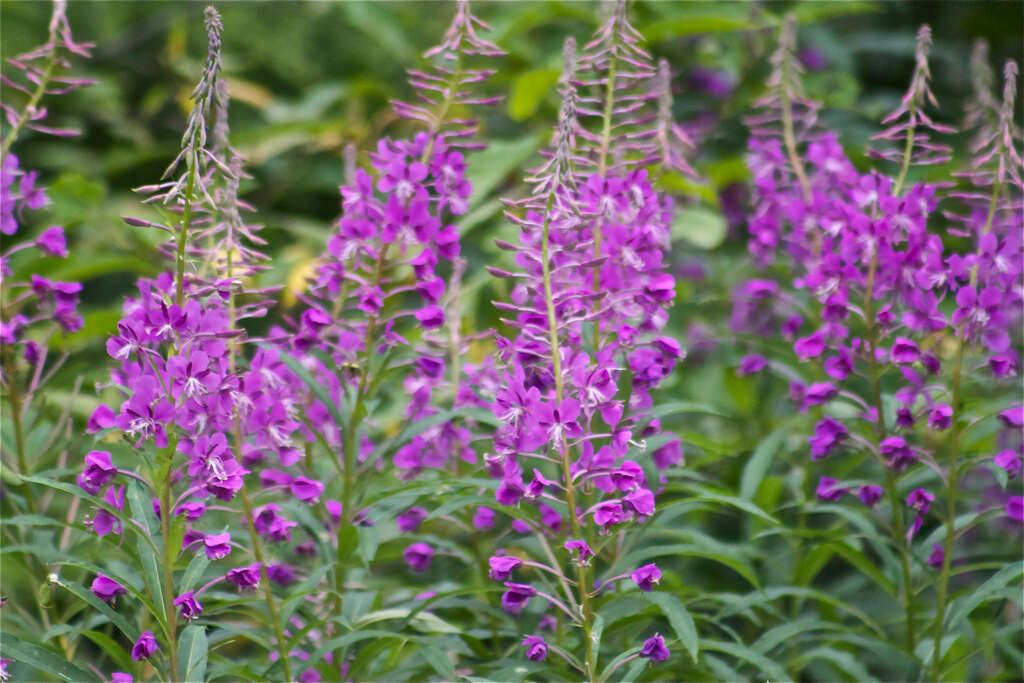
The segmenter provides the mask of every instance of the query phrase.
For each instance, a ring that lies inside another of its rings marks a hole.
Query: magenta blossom
[[[658,583],[662,575],[662,573],[655,564],[647,564],[636,569],[631,575],[632,579],[642,591],[651,592],[654,584]]]

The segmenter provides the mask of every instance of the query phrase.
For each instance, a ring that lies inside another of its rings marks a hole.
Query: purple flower
[[[581,540],[570,540],[565,543],[564,548],[570,552],[575,551],[577,552],[575,560],[579,565],[589,565],[590,559],[594,556],[594,552],[586,542]]]
[[[917,460],[911,448],[907,444],[905,439],[898,436],[890,436],[880,442],[880,453],[888,459],[890,467],[897,471],[901,471]]]
[[[289,566],[285,564],[276,564],[267,567],[267,573],[270,580],[280,585],[286,586],[292,584],[296,579],[295,571]]]
[[[226,580],[244,590],[249,589],[254,589],[259,585],[261,563],[256,563],[247,567],[230,569],[225,576]]]
[[[110,679],[110,683],[133,683],[133,678],[131,674],[123,672],[113,672]]]
[[[293,495],[300,500],[307,503],[312,504],[316,503],[323,492],[324,486],[321,482],[303,477],[298,477],[291,482],[291,490]]]
[[[500,581],[506,581],[510,576],[513,571],[522,565],[522,561],[518,558],[511,556],[493,556],[489,558],[489,574],[490,578]]]
[[[231,552],[230,535],[229,531],[224,533],[213,535],[207,535],[203,540],[206,556],[211,560],[218,560],[227,556]]]
[[[653,585],[658,583],[662,575],[662,573],[655,564],[647,564],[636,569],[631,575],[632,579],[642,591],[651,592]]]
[[[124,594],[128,591],[119,583],[102,574],[98,574],[91,584],[91,591],[102,600],[109,602],[119,595]]]
[[[195,599],[193,590],[184,593],[174,600],[173,605],[180,608],[180,613],[183,619],[190,621],[195,619],[203,613],[202,605]]]
[[[495,512],[489,508],[480,506],[477,509],[472,521],[475,529],[482,530],[492,528],[495,520]]]
[[[820,500],[833,502],[838,501],[848,492],[848,488],[841,486],[838,480],[830,477],[821,477],[816,491],[816,495]]]
[[[859,489],[858,496],[863,504],[871,508],[881,500],[883,493],[882,487],[874,485],[862,485]]]
[[[915,342],[907,338],[899,337],[895,339],[890,354],[891,359],[897,363],[906,364],[915,362],[920,356],[920,350]]]
[[[805,405],[815,406],[823,404],[838,395],[838,391],[832,383],[828,382],[811,384],[804,393],[804,399]]]
[[[445,320],[444,310],[438,306],[431,304],[417,310],[414,315],[422,327],[426,330],[436,329],[442,326]]]
[[[547,645],[543,637],[534,635],[526,637],[520,645],[527,647],[527,659],[534,661],[544,661],[547,654]]]
[[[644,658],[648,658],[654,662],[664,662],[669,658],[671,653],[666,646],[664,638],[660,634],[656,634],[645,641],[639,654]]]
[[[655,501],[653,493],[649,489],[643,488],[638,488],[625,496],[622,500],[640,521],[653,514],[655,509]],[[595,520],[598,518],[595,513]]]
[[[934,501],[934,496],[922,488],[915,488],[909,495],[906,502],[907,506],[913,508],[917,513],[922,515],[928,513],[930,509],[930,503]]]
[[[826,417],[815,425],[815,434],[807,439],[811,447],[811,461],[818,461],[830,455],[839,444],[850,434],[844,424],[826,415]]]
[[[928,422],[929,427],[936,430],[944,430],[949,428],[952,423],[951,419],[953,414],[953,408],[949,405],[939,404],[934,406],[929,413]]]
[[[803,361],[821,355],[825,349],[825,342],[823,333],[818,331],[809,336],[798,339],[794,344],[794,350]]]
[[[1022,468],[1021,460],[1015,451],[1007,449],[1002,451],[993,458],[994,464],[1006,470],[1008,477],[1012,479],[1020,475]]]
[[[532,586],[510,582],[505,582],[505,585],[508,590],[501,595],[501,603],[506,612],[517,613],[527,606],[529,599],[535,595],[537,591]]]
[[[1007,516],[1016,521],[1024,523],[1024,497],[1020,496],[1010,496],[1006,503],[1005,508]]]
[[[679,439],[673,439],[661,447],[655,450],[651,455],[653,461],[655,465],[659,470],[663,470],[675,464],[683,462],[684,458],[682,443]]]
[[[111,460],[111,454],[106,451],[90,451],[85,457],[85,468],[78,478],[78,486],[95,496],[100,489],[115,479],[117,471]]]
[[[423,572],[427,570],[434,554],[434,549],[425,543],[419,542],[411,545],[406,548],[403,553],[403,557],[406,562],[414,571]]]
[[[412,507],[398,515],[396,520],[398,528],[401,532],[405,533],[414,532],[428,515],[428,511],[421,507]]]
[[[934,568],[941,568],[944,562],[945,554],[943,546],[939,544],[933,544],[933,548],[932,551],[927,559],[927,563]]]
[[[761,354],[753,354],[742,358],[736,372],[737,375],[743,376],[753,374],[758,372],[765,368],[767,364],[767,360]]]
[[[118,518],[105,509],[98,509],[91,523],[92,526],[97,535],[102,537],[109,533],[113,532],[120,535],[122,531],[122,526]],[[108,488],[104,497],[105,502],[118,510],[123,510],[125,498],[125,486],[116,487],[112,486]]]
[[[158,648],[158,644],[152,632],[147,630],[143,632],[139,638],[132,647],[131,654],[132,659],[136,661],[141,661],[149,659],[155,653]]]
[[[36,237],[35,246],[47,254],[51,256],[62,258],[67,257],[68,253],[67,249],[66,240],[62,227],[58,226],[52,226]]]
[[[605,530],[609,527],[623,521],[624,517],[624,512],[620,503],[611,501],[601,503],[595,507],[593,514],[594,522]]]

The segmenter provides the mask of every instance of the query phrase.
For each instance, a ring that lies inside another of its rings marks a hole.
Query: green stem
[[[184,199],[185,203],[181,226],[177,239],[175,291],[175,302],[179,307],[183,305],[184,291],[184,275],[187,239],[193,212],[193,196],[195,183],[197,159],[193,159],[190,166]]]
[[[948,599],[948,585],[955,534],[956,507],[958,478],[958,463],[960,452],[960,437],[962,433],[961,416],[961,396],[963,357],[967,343],[966,332],[966,323],[962,323],[958,329],[959,342],[953,371],[951,405],[952,411],[952,429],[950,437],[950,460],[947,484],[946,519],[946,534],[943,546],[943,561],[939,576],[937,590],[937,609],[932,659],[932,679],[937,681],[941,670],[941,643],[944,632],[945,615]],[[997,182],[993,187],[985,224],[981,235],[987,234],[991,228],[997,207],[1001,184]],[[970,284],[974,286],[977,280],[977,265],[971,271]]]
[[[784,144],[786,148],[788,157],[802,191],[803,198],[806,203],[810,203],[812,198],[811,186],[805,172],[804,166],[797,149],[794,128],[794,124],[792,108],[792,101],[787,88],[788,83],[792,76],[792,54],[787,50],[783,71],[783,81],[779,87],[779,92]]]
[[[55,46],[46,63],[43,73],[35,90],[32,94],[17,122],[0,146],[0,163],[6,158],[15,140],[24,126],[30,118],[30,114],[35,111],[36,107],[46,91],[47,86],[56,65],[57,57],[57,50]],[[55,34],[50,33],[50,43],[55,43]]]
[[[29,476],[29,469],[25,453],[24,432],[21,418],[22,398],[15,369],[16,365],[12,345],[6,344],[3,348],[3,355],[4,365],[7,370],[8,380],[9,402],[12,415],[12,427],[14,432],[16,455],[18,463],[19,475]],[[23,482],[24,493],[27,508],[30,513],[35,513],[36,507],[31,485],[27,482]]]
[[[913,145],[915,137],[915,129],[912,124],[908,130],[900,172],[893,190],[893,196],[899,196],[909,170],[912,156]]]
[[[900,550],[903,595],[905,610],[905,645],[907,652],[914,653],[916,635],[914,595],[905,538],[905,527],[898,492],[898,482],[896,476],[886,463],[881,462],[886,474],[885,489],[891,507],[891,520],[895,544]],[[873,302],[873,294],[877,264],[877,252],[872,254],[864,303],[864,313],[869,345],[868,351],[874,407],[877,413],[877,449],[886,437],[886,425],[879,370],[875,356],[878,340],[874,317]]]
[[[552,209],[554,195],[550,194],[548,199],[543,229],[541,261],[542,265],[544,294],[549,328],[549,336],[556,390],[556,403],[561,404],[564,394],[564,384],[562,373],[556,314],[554,306],[549,257],[550,235],[550,213]],[[577,587],[580,595],[586,659],[585,663],[588,680],[596,680],[596,664],[591,636],[592,609],[589,598],[587,569],[583,564],[577,564]],[[569,453],[563,437],[560,441],[561,461],[566,491],[567,509],[574,538],[582,539],[581,529],[577,511],[575,487],[573,483]]]
[[[171,542],[172,506],[172,494],[171,461],[174,452],[171,448],[167,454],[167,462],[162,472],[163,476],[160,488],[160,502],[162,543],[162,572],[165,609],[165,618],[167,622],[168,656],[171,671],[170,681],[179,681],[178,667],[176,622],[177,614],[174,604],[175,594],[173,576],[173,569],[177,557],[177,553]]]
[[[256,560],[260,565],[261,580],[265,599],[277,643],[278,654],[280,662],[281,660],[286,683],[293,680],[291,672],[288,648],[266,566],[258,533],[255,527],[251,501],[244,487],[240,490],[244,511],[248,524],[253,553]]]
[[[612,115],[614,107],[615,84],[617,73],[617,63],[613,52],[610,58],[606,88],[601,140],[598,163],[598,174],[605,179],[608,169],[607,160],[610,149]],[[600,216],[594,220],[593,249],[594,259],[601,258],[603,240],[601,220]],[[600,331],[600,322],[595,320],[593,324],[593,345],[595,353],[601,346]],[[592,286],[595,293],[601,291],[600,278],[600,268],[594,268]]]

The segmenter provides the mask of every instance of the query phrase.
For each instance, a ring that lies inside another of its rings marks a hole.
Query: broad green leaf
[[[659,607],[668,620],[680,641],[693,659],[696,664],[700,646],[698,635],[693,619],[683,603],[675,596],[665,592],[655,591],[645,595],[648,600]]]
[[[699,206],[690,206],[676,212],[672,220],[672,240],[685,240],[695,247],[702,249],[713,249],[721,244],[725,240],[726,224],[724,215]]]
[[[372,612],[361,617],[353,623],[353,628],[357,630],[378,622],[399,619],[404,620],[418,630],[427,633],[460,633],[461,629],[451,624],[432,613],[421,611],[410,618],[411,608],[390,608]]]
[[[795,620],[786,622],[772,628],[761,635],[750,647],[754,650],[767,656],[774,648],[784,644],[790,644],[792,639],[804,635],[808,635],[817,630],[829,630],[838,628],[837,624],[831,623],[812,617],[803,617]]]
[[[730,568],[745,579],[756,588],[760,588],[758,579],[752,568],[732,550],[721,544],[705,541],[692,544],[684,544],[662,545],[633,551],[615,564],[619,566],[638,566],[655,557],[676,556],[696,557],[716,562]]]
[[[968,593],[954,600],[947,611],[946,619],[947,629],[951,632],[957,628],[962,620],[969,616],[971,612],[985,602],[995,597],[1005,587],[1011,583],[1019,581],[1024,572],[1024,561],[1017,561],[1001,569],[979,586]]]
[[[109,604],[98,597],[90,590],[76,582],[58,578],[55,583],[77,596],[88,604],[94,609],[108,618],[111,622],[128,640],[133,642],[138,639],[140,633],[139,629],[128,622],[126,618],[112,608]]]
[[[828,661],[840,671],[850,676],[853,680],[862,681],[872,680],[873,677],[861,661],[854,654],[829,647],[818,647],[801,653],[797,661],[802,665],[814,659],[823,659]]]
[[[206,672],[208,656],[208,644],[206,632],[206,627],[198,624],[189,624],[182,632],[178,644],[178,662],[179,674],[185,682],[191,683],[197,681],[202,682],[206,680]]]
[[[118,664],[118,668],[124,671],[129,671],[132,667],[132,661],[126,649],[120,645],[109,636],[104,633],[92,630],[82,630],[81,635],[87,638],[99,647]]]
[[[747,500],[752,500],[759,488],[778,451],[785,441],[788,434],[788,428],[784,427],[774,431],[762,439],[755,449],[744,467],[740,484],[740,497]]]
[[[77,665],[52,651],[24,641],[5,631],[0,631],[0,652],[3,656],[69,683],[77,683],[100,680],[94,673]]]
[[[198,552],[189,563],[179,581],[179,593],[184,593],[193,590],[205,571],[209,565],[210,561],[204,552]]]
[[[731,506],[776,525],[780,524],[779,520],[769,514],[753,503],[748,500],[730,495],[724,492],[715,491],[706,487],[700,486],[685,485],[683,488],[688,490],[694,494],[689,500],[696,500]]]
[[[482,202],[511,174],[535,154],[540,141],[538,136],[532,134],[506,141],[492,141],[485,150],[474,153],[467,166],[467,177],[472,184],[473,190],[469,208],[472,209]]]
[[[729,417],[728,413],[724,412],[721,408],[716,407],[709,404],[686,401],[676,401],[659,404],[650,410],[651,414],[657,418],[662,418],[677,414],[698,413],[713,415],[721,417]]]
[[[771,680],[783,681],[790,679],[785,671],[771,659],[754,650],[740,644],[723,641],[705,639],[702,643],[703,648],[724,653],[751,664]]]
[[[517,121],[522,121],[533,115],[537,110],[542,100],[550,94],[560,76],[560,72],[555,69],[537,69],[521,73],[514,81],[508,103],[508,113],[510,118]]]

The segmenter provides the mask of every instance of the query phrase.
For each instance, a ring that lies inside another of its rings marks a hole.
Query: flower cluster
[[[502,385],[492,408],[500,422],[487,463],[492,475],[501,479],[495,498],[501,505],[535,505],[540,522],[532,527],[537,533],[565,538],[561,543],[577,573],[575,593],[566,587],[569,605],[580,604],[582,612],[527,584],[506,581],[521,564],[563,576],[561,568],[505,555],[490,558],[491,577],[506,582],[501,606],[518,614],[535,594],[560,609],[587,634],[591,617],[586,570],[596,552],[588,544],[584,526],[605,535],[631,522],[641,522],[654,513],[655,497],[645,468],[633,459],[647,450],[645,439],[657,439],[661,444],[650,457],[659,470],[682,460],[680,441],[659,435],[659,423],[650,416],[651,392],[671,372],[682,354],[679,343],[660,333],[674,296],[674,278],[665,271],[672,203],[653,189],[647,171],[637,167],[658,151],[645,134],[594,137],[577,121],[577,113],[588,114],[591,98],[579,95],[578,86],[600,86],[613,104],[610,116],[645,121],[641,108],[653,98],[628,94],[654,80],[656,73],[626,19],[626,3],[620,3],[579,60],[580,73],[597,72],[592,81],[579,81],[574,41],[567,41],[561,89],[562,107],[552,150],[532,178],[534,193],[505,214],[519,229],[519,244],[499,242],[499,246],[514,253],[516,271],[489,268],[494,275],[513,281],[512,301],[494,304],[512,317],[503,320],[516,334],[497,338],[503,368]],[[661,575],[653,565],[634,571],[633,580],[646,591]],[[529,659],[544,659],[548,648],[533,635],[524,642]],[[663,122],[652,116],[651,139],[664,132]],[[576,149],[576,139],[596,144],[594,148]],[[663,662],[662,652],[652,650],[651,659]],[[594,662],[588,658],[584,668],[591,673]],[[628,376],[629,392],[620,388]]]

